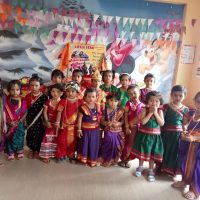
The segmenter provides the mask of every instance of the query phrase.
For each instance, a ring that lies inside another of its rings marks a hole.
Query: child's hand
[[[82,130],[77,130],[77,137],[81,138],[83,135]]]
[[[154,109],[154,114],[158,114],[158,107],[155,106]]]
[[[50,122],[46,122],[46,127],[48,128],[52,128],[52,126]]]
[[[16,121],[12,121],[10,125],[13,127],[17,126],[18,124],[18,122]]]
[[[149,113],[153,114],[155,110],[154,107],[149,107]]]
[[[113,126],[113,122],[109,121],[108,121],[106,125],[107,126]]]
[[[54,128],[58,129],[60,127],[60,123],[54,123],[53,126]]]
[[[126,127],[126,134],[131,134],[131,129],[128,127]]]

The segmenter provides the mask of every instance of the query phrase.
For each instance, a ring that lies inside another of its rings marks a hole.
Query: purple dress
[[[124,134],[122,130],[122,126],[116,127],[112,127],[106,126],[104,129],[104,138],[102,139],[100,151],[100,159],[101,165],[105,166],[109,166],[118,162],[120,157],[121,156],[124,145]],[[122,119],[124,111],[119,108],[113,111],[109,114],[107,108],[103,111],[103,116],[106,122],[107,121],[116,121],[118,122]]]
[[[145,101],[147,93],[149,93],[151,90],[147,88],[143,88],[141,89],[140,90],[140,101],[145,104]]]
[[[90,109],[87,105],[88,104],[83,104],[85,105],[82,105],[79,112],[81,112],[83,115],[82,121],[82,125],[81,127],[83,135],[82,137],[78,139],[77,150],[77,159],[82,163],[87,164],[92,167],[96,166],[97,162],[98,155],[99,151],[100,137],[100,133],[98,119],[98,114],[97,107],[96,105],[94,109]]]
[[[180,142],[179,150],[179,154],[181,166],[181,171],[183,175],[183,179],[187,185],[190,185],[190,191],[194,192],[197,198],[200,194],[200,183],[199,179],[200,175],[200,143],[198,142],[190,142],[182,140]],[[191,130],[200,132],[200,121],[199,123],[192,120],[191,116],[193,116],[195,111],[193,109],[190,113],[191,122],[190,123],[188,127],[188,131],[190,132]]]

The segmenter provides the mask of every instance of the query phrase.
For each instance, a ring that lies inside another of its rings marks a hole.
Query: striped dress
[[[54,158],[56,153],[57,147],[57,133],[56,128],[52,127],[53,128],[46,128],[45,131],[44,137],[42,141],[40,150],[39,155],[40,157],[45,159]],[[56,122],[56,121],[58,110],[58,104],[55,106],[52,105],[51,100],[48,100],[44,105],[44,107],[47,107],[48,119],[52,126],[54,125],[52,124]]]

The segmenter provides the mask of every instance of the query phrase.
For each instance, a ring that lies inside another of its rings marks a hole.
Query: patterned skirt
[[[133,146],[133,154],[134,154],[136,158],[146,161],[153,160],[157,162],[162,162],[163,154],[163,145],[161,137],[161,135],[146,134],[141,132],[139,132],[136,137],[135,142]]]
[[[105,166],[109,166],[118,162],[120,157],[121,157],[122,152],[124,145],[124,134],[123,132],[119,132],[105,131],[104,136],[104,137],[102,140],[99,156],[100,156],[99,160],[100,160],[101,165]]]
[[[54,158],[56,153],[57,147],[57,134],[55,128],[46,128],[45,135],[41,144],[41,146],[40,150],[39,155],[41,158],[49,159],[50,158]]]

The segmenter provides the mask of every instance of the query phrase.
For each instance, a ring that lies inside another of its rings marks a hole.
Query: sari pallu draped
[[[45,129],[43,123],[42,116],[42,112],[41,114],[37,119],[27,131],[26,142],[28,147],[33,151],[38,151],[39,153],[40,149],[41,143],[44,136]],[[36,98],[32,103],[31,100],[31,94],[28,94],[25,99],[27,100],[27,104],[29,105],[27,114],[26,118],[27,126],[29,126],[34,120],[37,116],[39,112],[43,109],[44,104],[47,100],[48,98],[46,95],[42,94]]]
[[[75,102],[71,102],[67,100],[63,100],[61,101],[59,107],[58,105],[58,110],[62,112],[61,124],[61,128],[58,135],[58,145],[56,155],[57,158],[59,158],[67,156],[71,158],[73,158],[75,155],[76,148],[77,142],[77,137],[76,132],[77,128],[76,126],[77,122],[78,110],[79,106],[82,104],[82,100],[77,99],[77,101]]]
[[[82,129],[83,136],[80,138],[78,138],[77,147],[77,158],[81,163],[86,164],[87,164],[92,167],[96,166],[97,162],[98,155],[99,151],[100,139],[100,133],[98,119],[98,114],[97,107],[96,105],[94,109],[90,109],[87,105],[88,104],[83,104],[85,105],[82,105],[79,112],[81,112],[83,114],[82,123],[81,129]]]
[[[5,134],[5,139],[6,137],[5,144],[5,152],[8,153],[12,153],[17,152],[23,150],[24,142],[25,128],[23,122],[27,110],[26,101],[25,101],[21,99],[18,101],[16,105],[13,103],[9,96],[7,96],[5,102],[5,113],[6,119],[7,131]],[[10,124],[14,122],[16,122],[16,125],[13,126]]]
[[[138,122],[131,130],[131,134],[126,134],[125,137],[125,142],[124,147],[121,158],[122,161],[127,162],[136,158],[135,157],[133,154],[132,149],[136,136],[138,132],[138,129],[140,125]],[[136,103],[135,103],[130,100],[126,103],[125,109],[125,113],[126,111],[128,114],[128,119],[129,127],[133,120],[137,119],[142,110],[142,109],[144,106],[144,104],[140,102]]]
[[[119,160],[122,153],[122,151],[124,147],[124,133],[122,129],[122,126],[116,127],[108,127],[108,126],[104,128],[104,137],[102,140],[99,155],[99,160],[101,164],[101,165],[106,166],[110,166],[110,165],[118,163]],[[108,116],[107,107],[103,112],[103,116],[104,116],[106,121],[114,121],[118,122],[122,119],[124,112],[119,108],[115,110]]]

